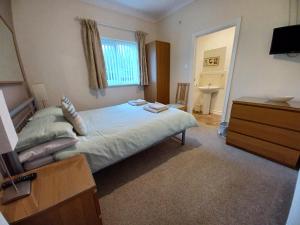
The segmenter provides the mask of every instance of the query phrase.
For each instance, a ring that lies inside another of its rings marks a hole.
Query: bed
[[[185,130],[198,125],[195,118],[190,114],[180,110],[172,108],[160,113],[152,113],[144,110],[142,106],[132,106],[127,103],[93,110],[79,112],[87,127],[88,132],[86,136],[78,136],[79,142],[75,145],[53,154],[56,160],[62,160],[78,154],[84,154],[88,161],[92,172],[96,172],[106,167],[133,155],[150,147],[169,137],[181,134],[181,144],[184,144],[185,138]]]
[[[182,144],[184,144],[185,130],[198,124],[193,116],[180,110],[172,108],[160,113],[151,113],[143,109],[143,106],[132,106],[126,103],[120,105],[93,110],[81,112],[80,113],[88,128],[88,136],[79,137],[80,141],[76,146],[58,153],[54,156],[58,160],[66,158],[79,153],[85,153],[93,173],[105,167],[117,162],[152,146],[169,137],[181,133],[182,135]]]

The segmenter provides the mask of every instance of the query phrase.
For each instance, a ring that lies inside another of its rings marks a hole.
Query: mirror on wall
[[[5,23],[3,19],[0,16],[0,84],[11,83],[16,83],[23,82],[23,78],[21,69],[17,55],[12,31],[9,28]]]

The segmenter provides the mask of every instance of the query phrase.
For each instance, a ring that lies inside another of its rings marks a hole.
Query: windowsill
[[[129,87],[133,86],[131,87],[136,86],[141,86],[138,84],[124,84],[120,85],[111,85],[106,88],[111,88],[124,87]]]

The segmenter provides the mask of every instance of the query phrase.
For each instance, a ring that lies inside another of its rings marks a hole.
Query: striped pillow
[[[75,109],[75,108],[72,103],[71,105],[64,103],[66,102],[62,102],[62,108],[63,114],[67,121],[69,121],[73,126],[75,130],[78,134],[83,136],[87,134],[87,129],[84,123],[84,122],[81,117]]]
[[[65,96],[63,96],[61,100],[61,102],[63,102],[69,105],[73,105],[69,98]]]

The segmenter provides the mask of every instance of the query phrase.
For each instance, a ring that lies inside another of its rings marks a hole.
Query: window
[[[125,41],[106,38],[101,38],[102,46],[104,57],[106,69],[107,80],[109,86],[132,85],[138,85],[140,80],[139,68],[138,51],[138,47],[136,42]]]

